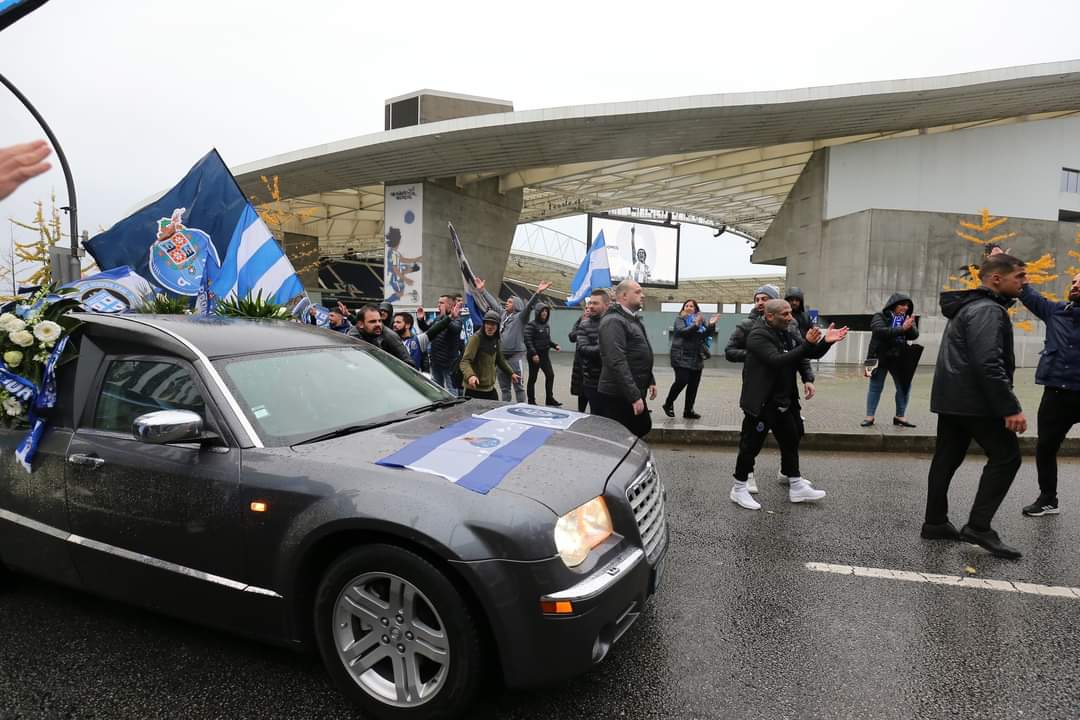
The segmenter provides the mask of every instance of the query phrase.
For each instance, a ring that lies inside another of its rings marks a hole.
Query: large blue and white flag
[[[427,436],[415,440],[397,452],[377,461],[378,465],[408,469],[439,476],[477,493],[486,494],[531,454],[542,446],[555,430],[502,420],[490,420],[474,417],[460,421]]]
[[[571,284],[571,293],[566,302],[567,306],[577,306],[595,289],[608,288],[612,285],[607,252],[603,230],[601,230],[585,257]]]
[[[204,287],[209,288],[217,300],[262,292],[263,297],[283,304],[303,294],[303,287],[290,262],[242,192],[216,150],[212,150],[197,163],[182,180],[159,199],[86,242],[85,246],[103,271],[126,265],[154,284],[178,295],[197,296]]]

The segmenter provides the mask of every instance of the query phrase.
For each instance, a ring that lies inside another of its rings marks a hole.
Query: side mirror
[[[176,442],[197,442],[203,440],[203,418],[197,413],[187,410],[161,410],[139,416],[133,421],[132,432],[135,438],[142,442],[154,444],[164,444]]]

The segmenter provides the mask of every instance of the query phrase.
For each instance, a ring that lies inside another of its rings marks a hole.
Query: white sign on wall
[[[384,207],[384,239],[385,245],[384,298],[392,303],[402,302],[408,305],[421,304],[423,251],[422,246],[422,183],[385,186]]]

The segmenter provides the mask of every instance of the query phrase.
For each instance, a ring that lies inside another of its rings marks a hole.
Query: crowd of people
[[[1010,310],[1016,299],[1047,325],[1045,342],[1035,381],[1045,388],[1039,408],[1036,454],[1039,497],[1022,511],[1032,518],[1059,513],[1057,455],[1068,431],[1080,420],[1080,371],[1072,353],[1080,344],[1080,273],[1073,277],[1067,301],[1050,301],[1027,284],[1025,262],[995,247],[979,267],[979,288],[941,293],[940,305],[947,324],[941,340],[931,391],[931,411],[938,416],[935,451],[929,471],[926,508],[921,537],[932,540],[962,540],[983,546],[998,557],[1019,558],[1022,552],[1005,543],[990,525],[1022,465],[1018,434],[1026,432],[1027,420],[1012,387],[1015,365]],[[477,278],[476,286],[490,308],[476,329],[460,295],[441,295],[433,322],[420,307],[415,314],[395,311],[390,302],[364,306],[352,313],[342,302],[328,312],[326,328],[364,340],[423,372],[451,393],[480,398],[536,402],[535,383],[544,374],[545,405],[557,406],[550,353],[562,350],[550,335],[550,308],[540,300],[551,284],[544,282],[527,302],[513,296],[501,303]],[[813,502],[827,495],[800,474],[799,443],[806,430],[800,402],[816,396],[811,362],[845,339],[848,328],[818,327],[799,288],[789,288],[783,299],[776,288],[767,284],[755,291],[753,311],[733,331],[724,350],[726,359],[743,365],[739,405],[744,414],[729,499],[744,509],[760,510],[754,463],[770,431],[782,454],[779,474],[793,503]],[[657,397],[653,351],[640,315],[644,296],[640,283],[628,278],[619,284],[612,299],[607,290],[594,290],[569,335],[575,351],[570,391],[578,396],[578,409],[613,419],[641,438],[652,428],[648,403]],[[871,339],[865,370],[869,380],[863,426],[872,426],[887,376],[892,377],[895,391],[894,426],[913,428],[906,416],[914,369],[919,360],[918,327],[912,297],[896,292],[870,321]],[[695,300],[686,300],[672,326],[670,361],[676,377],[661,407],[669,418],[684,390],[683,418],[699,419],[694,409],[704,361],[711,353],[718,317],[705,318]],[[959,531],[949,519],[947,491],[973,440],[987,456],[967,522]],[[0,149],[0,200],[23,182],[48,170],[48,145],[41,141]],[[527,391],[521,379],[528,367]],[[316,323],[314,308],[307,320]]]

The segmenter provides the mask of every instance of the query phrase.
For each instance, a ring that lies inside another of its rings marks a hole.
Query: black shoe
[[[673,407],[665,404],[662,408],[666,416],[670,418],[675,418],[675,412]]]
[[[692,410],[687,410],[689,411],[684,411],[683,416],[684,419],[696,420],[701,418],[702,416]]]
[[[555,407],[560,407],[564,404],[554,399],[550,399],[546,401],[546,406]]]
[[[995,556],[1010,559],[1018,559],[1023,556],[1020,551],[1003,543],[996,531],[990,529],[983,531],[975,530],[966,525],[961,529],[960,536],[961,540],[981,546]]]
[[[1054,515],[1059,514],[1058,502],[1057,499],[1049,500],[1040,497],[1037,501],[1023,508],[1022,511],[1023,515],[1031,517],[1037,517],[1047,515]]]
[[[914,428],[918,426],[909,422],[905,420],[901,420],[895,417],[894,417],[892,423],[896,426],[910,428]]]
[[[860,422],[860,427],[869,427],[874,425],[874,419],[864,419],[864,420]]]
[[[952,523],[947,520],[943,523],[937,524],[925,523],[923,524],[920,535],[923,539],[940,540],[953,540],[957,541],[961,539],[960,534]]]

